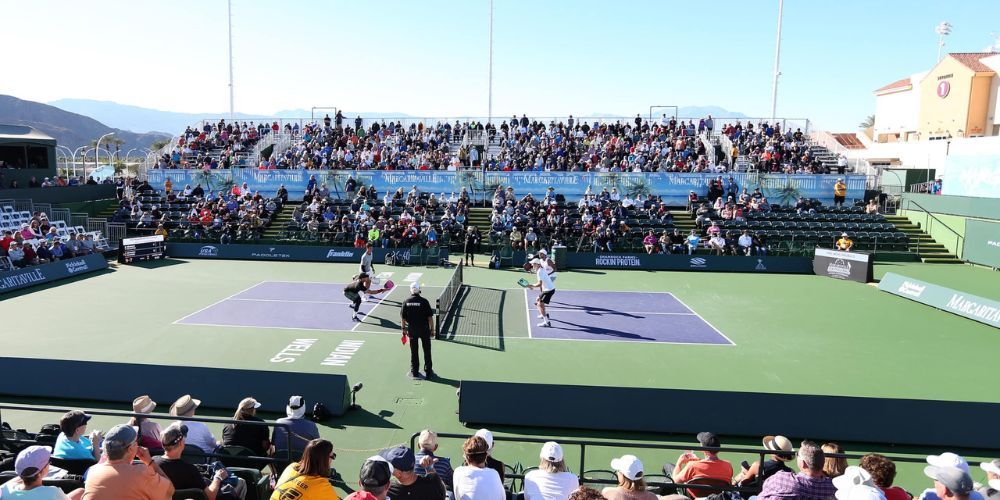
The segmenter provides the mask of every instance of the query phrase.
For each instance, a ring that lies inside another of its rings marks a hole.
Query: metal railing
[[[929,217],[927,228],[923,231],[931,236],[932,222],[936,222],[945,228],[956,237],[956,244],[954,252],[956,256],[961,255],[960,249],[964,247],[964,236],[951,227],[915,201],[904,197],[903,202],[905,206],[899,208],[903,210],[909,210],[909,205],[913,205]],[[917,242],[917,255],[919,258],[920,252],[920,240],[918,237]]]
[[[559,439],[558,443],[563,447],[580,447],[579,462],[577,471],[582,483],[615,485],[617,481],[606,479],[583,477],[584,472],[592,470],[586,467],[587,450],[594,448],[618,448],[625,452],[631,453],[635,450],[680,451],[713,451],[717,453],[749,454],[759,456],[761,463],[768,457],[777,453],[773,450],[749,447],[729,446],[714,448],[695,446],[690,444],[634,443],[629,442]],[[717,490],[720,486],[682,483],[675,483],[668,477],[665,481],[647,480],[647,486],[670,488],[710,489]],[[552,439],[508,436],[500,436],[493,434],[494,443],[502,442],[535,444],[539,446]],[[917,463],[926,463],[926,456],[911,457],[898,455],[883,455],[894,462]],[[854,453],[824,453],[827,458],[860,459],[865,455]],[[760,484],[752,486],[731,486],[725,489],[733,491],[756,493],[760,488]],[[470,437],[465,434],[437,433],[439,439],[457,439],[464,440]],[[416,446],[419,433],[413,433],[410,438],[410,447],[414,450],[420,449]],[[523,481],[524,475],[515,473],[506,476]],[[598,470],[603,470],[607,465],[602,463]],[[647,469],[647,475],[651,473]]]
[[[291,444],[293,433],[290,424],[271,421],[237,420],[229,418],[211,417],[188,417],[154,413],[144,414],[123,411],[80,408],[73,408],[49,406],[39,406],[5,403],[0,403],[0,421],[3,421],[2,410],[47,413],[64,413],[74,410],[81,410],[90,415],[129,418],[137,417],[152,420],[189,421],[206,423],[227,424],[235,424],[284,428],[286,436],[285,458],[276,458],[272,456],[236,456],[229,454],[219,454],[212,450],[203,450],[206,457],[222,459],[233,459],[266,462],[270,464],[291,462],[293,449]],[[36,443],[34,439],[21,439],[17,436],[22,433],[29,433],[12,425],[14,431],[4,429],[4,435],[0,435],[0,443],[23,444],[27,447]],[[9,431],[14,433],[14,439],[8,438]]]

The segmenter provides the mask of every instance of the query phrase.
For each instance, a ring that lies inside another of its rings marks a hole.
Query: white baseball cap
[[[613,459],[610,464],[615,471],[620,472],[627,478],[630,480],[635,481],[643,477],[643,464],[635,455],[625,455],[620,458]]]
[[[856,486],[864,485],[869,486],[875,486],[870,473],[862,468],[857,466],[850,466],[845,469],[843,474],[837,477],[832,480],[833,484],[837,489],[836,495],[839,500],[845,500]]]
[[[418,282],[414,282],[409,285],[409,289],[411,293],[416,293],[420,292],[421,286]]]
[[[933,466],[940,467],[949,467],[956,468],[966,473],[969,473],[969,467],[967,461],[962,457],[954,453],[948,452],[939,455],[929,455],[926,459],[927,463]]]
[[[494,445],[493,434],[487,429],[484,428],[477,431],[474,435],[483,438],[486,442],[488,449],[492,450]]]
[[[560,462],[563,460],[564,456],[563,450],[559,444],[552,441],[550,441],[543,444],[540,453],[540,458],[552,462]]]
[[[989,462],[984,462],[980,464],[980,467],[984,472],[1000,475],[1000,459],[995,459]]]

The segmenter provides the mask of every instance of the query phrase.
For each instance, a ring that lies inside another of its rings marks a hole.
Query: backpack
[[[316,402],[313,408],[311,419],[316,422],[323,422],[329,419],[333,416],[327,407],[321,402]]]
[[[393,252],[387,252],[385,256],[385,264],[388,265],[396,265],[395,262],[395,253]]]
[[[491,257],[489,264],[489,268],[492,269],[500,269],[500,259],[498,254],[494,253]]]

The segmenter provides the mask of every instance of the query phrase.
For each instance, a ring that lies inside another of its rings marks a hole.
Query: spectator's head
[[[418,440],[418,445],[420,449],[426,452],[433,452],[437,450],[438,446],[438,440],[437,433],[430,429],[424,429],[420,434]]]
[[[995,459],[989,462],[980,463],[980,468],[986,472],[989,485],[992,489],[1000,490],[1000,459]]]
[[[838,500],[846,500],[849,498],[858,498],[856,499],[869,498],[866,496],[859,496],[868,493],[865,489],[855,491],[859,486],[874,487],[876,486],[869,472],[862,468],[857,466],[848,466],[841,475],[833,479],[833,485],[837,488],[836,496]]]
[[[556,442],[549,441],[544,443],[540,451],[540,460],[539,469],[549,473],[557,473],[566,471],[563,448]]]
[[[175,416],[189,417],[194,415],[196,410],[201,403],[201,401],[193,398],[189,395],[184,395],[176,400],[171,406],[169,411],[170,415]]]
[[[486,440],[478,434],[467,439],[463,445],[463,454],[466,461],[469,465],[481,468],[485,467],[490,447]]]
[[[241,400],[234,414],[234,420],[244,420],[251,416],[255,415],[257,409],[262,405],[252,397],[247,397]]]
[[[48,472],[51,455],[51,448],[43,446],[29,446],[18,453],[15,463],[15,472],[21,479],[25,487],[32,487],[40,485]]]
[[[381,456],[377,455],[368,458],[363,464],[360,470],[359,477],[359,484],[364,491],[369,493],[378,500],[384,500],[388,492],[390,481],[394,474],[394,468],[386,459]]]
[[[142,395],[133,400],[132,408],[134,413],[143,414],[150,414],[156,407],[156,402],[151,399],[149,395]]]
[[[801,443],[797,456],[797,465],[801,471],[814,475],[823,475],[825,459],[825,454],[822,448],[815,443],[807,440]]]
[[[776,452],[773,457],[781,461],[790,461],[793,457],[792,453],[794,450],[792,444],[788,438],[780,435],[774,436],[765,436],[762,441],[764,448]]]
[[[939,455],[931,455],[926,458],[927,463],[932,466],[939,467],[951,467],[959,469],[967,473],[969,472],[969,467],[967,461],[962,457],[954,453],[948,452]]]
[[[862,457],[860,461],[860,466],[870,474],[875,485],[881,488],[889,488],[893,484],[896,473],[896,468],[894,462],[884,456],[877,454],[867,454]]]
[[[412,449],[401,445],[384,450],[378,454],[392,465],[393,472],[393,476],[403,484],[409,484],[415,476],[415,463],[416,465],[415,455]]]
[[[568,500],[602,500],[604,498],[600,492],[592,488],[585,486],[581,486],[569,495]]]
[[[956,467],[948,466],[935,466],[931,465],[924,468],[924,474],[935,481],[934,489],[940,499],[953,498],[968,498],[973,488],[973,482],[968,472]]]
[[[188,433],[188,427],[180,422],[175,422],[162,431],[161,435],[162,443],[166,454],[171,458],[179,457],[183,453],[186,437]]]
[[[106,435],[103,442],[104,449],[107,455],[108,460],[113,463],[130,463],[133,459],[138,448],[137,443],[138,434],[133,426],[123,424],[119,424],[111,428]]]
[[[289,398],[289,402],[286,408],[286,414],[288,418],[297,419],[303,419],[307,410],[306,403],[303,397],[298,395],[294,395]]]
[[[708,448],[702,452],[706,455],[710,457],[716,456],[721,445],[721,443],[717,435],[711,432],[702,432],[697,435],[697,439],[701,447]]]
[[[304,449],[302,457],[296,468],[298,473],[305,476],[311,476],[328,477],[330,473],[330,466],[332,461],[336,456],[333,452],[333,447],[331,442],[322,438],[309,441]]]
[[[642,462],[635,455],[625,455],[620,458],[613,459],[610,464],[613,470],[616,472],[619,486],[627,491],[636,492],[645,491],[644,471]]]
[[[848,466],[847,459],[842,457],[834,457],[828,456],[825,454],[840,454],[845,453],[843,449],[838,443],[830,442],[822,445],[822,449],[825,457],[823,471],[828,477],[833,478],[842,475]]]
[[[75,410],[65,413],[60,422],[60,430],[69,438],[77,438],[85,433],[88,421],[91,419],[91,416],[79,410]]]

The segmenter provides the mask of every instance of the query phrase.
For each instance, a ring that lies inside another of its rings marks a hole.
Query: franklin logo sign
[[[899,293],[910,296],[915,298],[919,298],[923,293],[926,288],[925,286],[910,282],[911,281],[905,281],[899,286],[898,291]]]
[[[598,267],[631,267],[636,268],[641,267],[641,261],[639,257],[635,255],[598,255],[595,260],[595,265]]]
[[[691,258],[689,262],[691,268],[707,268],[707,260],[703,258],[697,257],[695,258]]]
[[[217,257],[219,254],[218,248],[214,246],[207,245],[201,247],[198,254],[199,256],[208,257]]]
[[[330,249],[326,256],[327,259],[334,258],[354,258],[354,252],[349,250],[340,250]]]

